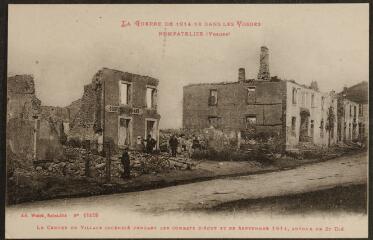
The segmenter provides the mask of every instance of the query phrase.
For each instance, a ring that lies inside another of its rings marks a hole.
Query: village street
[[[20,211],[27,212],[43,212],[44,210],[51,209],[55,212],[60,212],[77,210],[83,207],[86,209],[114,209],[117,213],[129,211],[152,213],[158,214],[169,211],[194,210],[210,208],[215,207],[221,204],[244,199],[254,199],[310,192],[327,189],[339,186],[344,186],[362,184],[367,184],[367,156],[365,152],[354,155],[345,156],[327,161],[302,166],[294,169],[246,176],[226,178],[200,182],[152,190],[118,194],[61,200],[55,200],[45,201],[15,205],[7,208],[7,217],[18,215]]]

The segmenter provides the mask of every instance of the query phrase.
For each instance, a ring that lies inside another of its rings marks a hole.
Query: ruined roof
[[[238,84],[241,82],[237,81],[223,81],[225,82],[220,82],[204,83],[200,83],[188,84],[183,87],[199,86],[208,85],[214,86],[212,85],[223,85],[234,84]],[[281,79],[277,78],[269,81],[266,81],[254,79],[245,79],[244,81],[245,83],[258,82],[277,82],[282,81]]]
[[[107,71],[117,73],[123,75],[125,77],[133,77],[144,78],[148,80],[152,83],[158,84],[159,80],[153,77],[148,76],[146,75],[142,75],[128,72],[124,72],[119,70],[107,68],[106,69],[105,67],[98,71],[98,73]]]
[[[221,82],[205,83],[197,83],[185,85],[184,87],[198,86],[207,85],[223,85],[232,84],[236,84],[240,83],[238,81],[234,82],[230,82],[226,81],[227,82]]]
[[[362,103],[364,104],[368,103],[368,91],[369,87],[368,82],[364,81],[361,82],[350,87],[346,89],[346,98],[350,100],[358,103]]]

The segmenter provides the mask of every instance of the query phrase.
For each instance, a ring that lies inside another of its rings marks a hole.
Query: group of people
[[[193,151],[194,151],[197,149],[201,149],[201,145],[199,140],[198,137],[193,135],[193,139],[185,139],[185,135],[182,134],[178,136],[174,134],[174,135],[171,136],[169,140],[169,146],[171,151],[171,155],[175,157],[178,152],[187,151],[188,151],[189,155],[191,155]]]
[[[178,152],[187,151],[190,156],[193,152],[193,151],[201,149],[201,145],[198,137],[193,135],[193,139],[187,139],[182,134],[178,136],[174,134],[170,138],[168,143],[171,151],[171,155],[175,158]],[[130,179],[130,157],[126,146],[123,150],[121,158],[121,162],[123,166],[124,171],[122,177],[124,179]],[[152,154],[156,145],[157,141],[149,134],[145,140],[140,140],[138,144],[140,144],[144,147],[145,153]]]
[[[126,146],[123,150],[121,158],[121,162],[124,170],[122,176],[123,179],[129,179],[130,177],[130,158],[127,147]],[[151,154],[156,146],[157,141],[149,134],[145,140],[139,139],[139,143],[145,151],[147,153]]]

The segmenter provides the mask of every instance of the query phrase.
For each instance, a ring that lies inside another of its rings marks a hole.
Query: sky
[[[344,86],[350,86],[369,79],[369,4],[322,4],[274,5],[270,4],[190,5],[46,5],[18,5],[9,5],[8,36],[8,76],[19,74],[31,74],[35,77],[36,94],[43,104],[63,107],[80,98],[83,93],[83,86],[91,82],[93,75],[103,67],[154,77],[160,80],[158,98],[158,109],[161,116],[160,128],[179,128],[182,123],[182,87],[188,84],[206,82],[238,81],[238,68],[242,67],[246,68],[246,78],[256,78],[259,68],[260,47],[265,44],[269,49],[270,74],[285,79],[293,79],[299,83],[309,85],[311,81],[316,80],[321,91],[341,91]],[[176,22],[227,23],[233,23],[234,27],[183,27],[177,26],[167,27],[167,31],[210,32],[229,33],[229,36],[211,37],[163,37],[158,34],[166,27],[137,27],[134,22],[138,21]],[[250,22],[261,22],[259,27],[237,27],[237,21]],[[121,27],[122,20],[129,22],[131,26]]]

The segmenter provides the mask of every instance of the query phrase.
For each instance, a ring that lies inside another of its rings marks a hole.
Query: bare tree
[[[327,121],[325,129],[328,131],[328,147],[330,146],[331,132],[334,131],[335,120],[336,116],[335,115],[333,106],[331,106],[328,108],[327,117]]]

